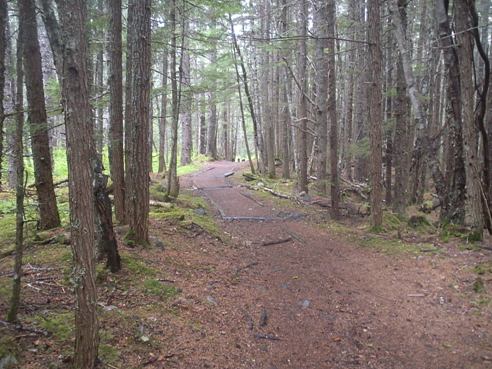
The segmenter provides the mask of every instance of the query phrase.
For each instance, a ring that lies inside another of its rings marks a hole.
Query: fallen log
[[[289,237],[283,239],[271,241],[264,241],[262,244],[262,246],[266,246],[277,245],[285,243],[292,241],[293,241],[293,239],[290,235]]]
[[[284,199],[290,199],[291,197],[287,195],[280,193],[277,192],[272,189],[265,187],[262,188],[262,189],[267,192],[268,192],[277,197]]]

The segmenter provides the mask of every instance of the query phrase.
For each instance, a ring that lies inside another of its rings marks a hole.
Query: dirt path
[[[183,344],[177,344],[176,349],[186,347],[187,354],[176,366],[186,368],[250,368],[269,369],[298,368],[398,368],[411,369],[492,368],[492,327],[490,310],[483,312],[473,308],[467,293],[472,282],[464,261],[455,255],[389,256],[351,245],[303,219],[289,220],[291,213],[275,209],[275,204],[259,201],[250,193],[224,178],[224,174],[238,168],[234,163],[216,162],[186,180],[185,185],[192,186],[218,209],[223,227],[231,236],[236,247],[228,252],[206,256],[207,262],[214,265],[213,279],[194,283],[199,295],[187,297],[208,301],[200,310],[200,328],[194,334],[195,339]],[[274,245],[263,244],[287,238],[291,240]],[[190,308],[189,317],[197,312]]]

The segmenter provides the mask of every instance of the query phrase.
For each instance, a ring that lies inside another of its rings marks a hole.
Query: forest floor
[[[350,218],[336,222],[330,219],[327,209],[273,197],[264,191],[250,191],[241,180],[244,163],[212,162],[195,174],[182,177],[181,184],[184,194],[175,207],[153,207],[151,214],[152,248],[130,248],[121,244],[124,270],[114,276],[98,267],[101,337],[100,368],[214,368],[303,369],[338,368],[467,369],[492,368],[492,252],[471,246],[458,239],[443,241],[436,236],[398,229],[399,239],[393,234],[372,234],[362,219]],[[20,368],[67,368],[73,343],[72,296],[69,292],[70,251],[59,232],[55,241],[31,246],[27,252],[21,316],[24,331],[0,325],[0,358],[8,352],[16,356]],[[5,257],[0,263],[0,313],[3,317],[7,305],[8,272],[13,261]],[[121,237],[126,230],[118,228]]]

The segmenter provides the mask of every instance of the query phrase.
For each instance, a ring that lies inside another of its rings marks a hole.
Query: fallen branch
[[[45,336],[49,336],[49,332],[42,330],[34,328],[22,326],[21,324],[16,323],[12,323],[2,320],[0,320],[0,324],[1,324],[7,328],[18,331],[30,332],[43,335]]]
[[[162,208],[166,208],[168,209],[172,207],[174,205],[171,203],[167,202],[163,202],[152,200],[150,200],[149,203],[150,206],[160,207]]]
[[[284,199],[290,199],[290,196],[276,192],[272,189],[264,187],[263,190],[270,193],[275,196]]]
[[[268,246],[281,244],[289,242],[294,240],[293,239],[292,236],[290,236],[288,237],[283,239],[272,241],[266,241],[262,243],[262,246]]]
[[[257,333],[259,334],[255,334],[255,338],[260,339],[264,339],[268,340],[279,341],[282,339],[277,336],[272,334],[263,334]]]
[[[64,184],[67,184],[68,183],[68,179],[64,179],[64,180],[54,183],[53,185],[55,188]],[[30,185],[29,184],[28,188],[33,188],[37,185],[35,183]]]

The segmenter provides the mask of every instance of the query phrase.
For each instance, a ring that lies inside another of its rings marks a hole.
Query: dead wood
[[[256,335],[255,333],[255,338],[260,339],[270,340],[275,341],[280,341],[281,339],[281,338],[275,335],[271,334],[263,334],[257,333]]]
[[[271,241],[266,241],[262,243],[262,246],[266,246],[277,245],[285,243],[292,241],[293,241],[293,237],[291,236],[288,237],[283,239]]]

